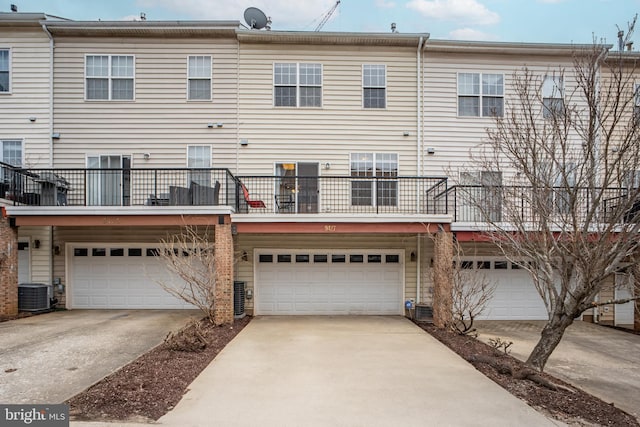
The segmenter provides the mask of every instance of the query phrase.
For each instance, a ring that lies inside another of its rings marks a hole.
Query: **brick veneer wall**
[[[434,326],[441,328],[446,327],[452,320],[453,261],[453,235],[449,232],[440,231],[436,234],[434,244],[434,261],[433,318]]]
[[[234,254],[232,233],[231,230],[231,220],[229,215],[223,215],[224,224],[217,224],[215,227],[215,241],[214,245],[215,251],[216,270],[215,303],[214,320],[217,325],[233,323],[234,319],[233,294],[233,258]]]
[[[18,247],[17,228],[10,226],[9,219],[4,216],[4,208],[0,219],[0,318],[13,316],[18,313]]]

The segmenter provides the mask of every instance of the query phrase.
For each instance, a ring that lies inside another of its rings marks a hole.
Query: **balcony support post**
[[[439,328],[445,328],[452,322],[452,301],[453,279],[453,233],[441,230],[435,234],[434,245],[434,255],[433,266],[434,272],[433,305],[433,321],[435,326]]]
[[[214,321],[217,325],[232,324],[234,320],[233,287],[234,257],[234,249],[230,215],[220,215],[214,231],[215,271],[216,276],[215,293]]]

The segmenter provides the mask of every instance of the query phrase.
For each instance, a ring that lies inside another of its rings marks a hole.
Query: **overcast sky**
[[[627,24],[640,9],[640,0],[342,0],[340,4],[322,31],[389,32],[391,22],[396,22],[398,31],[406,33],[430,33],[432,38],[445,39],[490,40],[515,42],[590,43],[594,36],[612,43],[616,41],[617,25],[626,30]],[[243,20],[243,11],[248,7],[258,7],[272,18],[272,30],[313,30],[336,2],[335,0],[12,0],[5,0],[5,5],[0,4],[0,10],[8,13],[11,3],[17,4],[20,12],[42,12],[75,20],[133,20],[143,11],[149,20]],[[636,46],[640,49],[640,35]]]

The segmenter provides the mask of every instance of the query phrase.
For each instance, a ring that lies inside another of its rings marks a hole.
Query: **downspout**
[[[49,130],[48,134],[49,140],[49,167],[53,169],[53,140],[52,136],[53,132],[53,93],[54,73],[53,69],[54,61],[54,39],[52,35],[47,28],[44,22],[41,27],[49,39],[50,50],[49,67]]]
[[[53,169],[53,140],[52,136],[53,132],[53,120],[54,100],[53,95],[54,73],[54,51],[55,47],[54,42],[54,38],[46,26],[46,23],[42,23],[42,28],[49,39],[49,121],[49,129],[48,133],[49,143],[49,167]],[[50,284],[54,286],[54,255],[53,251],[54,243],[54,227],[49,225],[49,252]],[[55,288],[52,293],[52,297],[55,297]]]
[[[420,234],[418,234],[417,245],[417,269],[416,267],[417,275],[417,279],[416,300],[416,304],[421,303],[421,259],[422,261],[421,252],[421,243],[422,239]]]
[[[235,175],[238,176],[240,172],[239,171],[239,163],[240,133],[240,110],[239,106],[240,98],[239,96],[240,92],[240,42],[237,36],[237,32],[236,31],[237,49],[237,63],[236,61],[237,70],[236,77],[237,75],[236,84],[236,144],[236,158]]]
[[[422,164],[421,160],[422,156],[422,117],[421,98],[422,76],[421,67],[422,69],[421,56],[423,43],[424,41],[423,36],[420,36],[417,51],[417,172],[416,170],[418,176],[422,176]],[[416,303],[420,303],[421,287],[421,240],[419,232],[417,238],[417,242],[416,291]],[[420,191],[418,191],[417,204],[418,202],[418,212],[420,212],[421,199],[420,195]]]

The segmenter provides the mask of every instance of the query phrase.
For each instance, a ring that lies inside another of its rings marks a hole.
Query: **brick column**
[[[13,316],[17,315],[18,311],[18,245],[17,228],[10,226],[9,219],[5,217],[4,207],[0,219],[0,318]]]
[[[217,325],[228,324],[233,323],[234,319],[233,294],[233,268],[234,256],[233,241],[231,229],[231,219],[229,215],[220,215],[218,223],[215,227],[215,241],[214,245],[216,268],[215,307],[214,320]]]
[[[434,272],[433,305],[433,321],[435,326],[441,328],[445,327],[452,321],[452,300],[453,278],[453,236],[451,232],[440,231],[435,235],[434,246],[434,261],[433,266]]]

